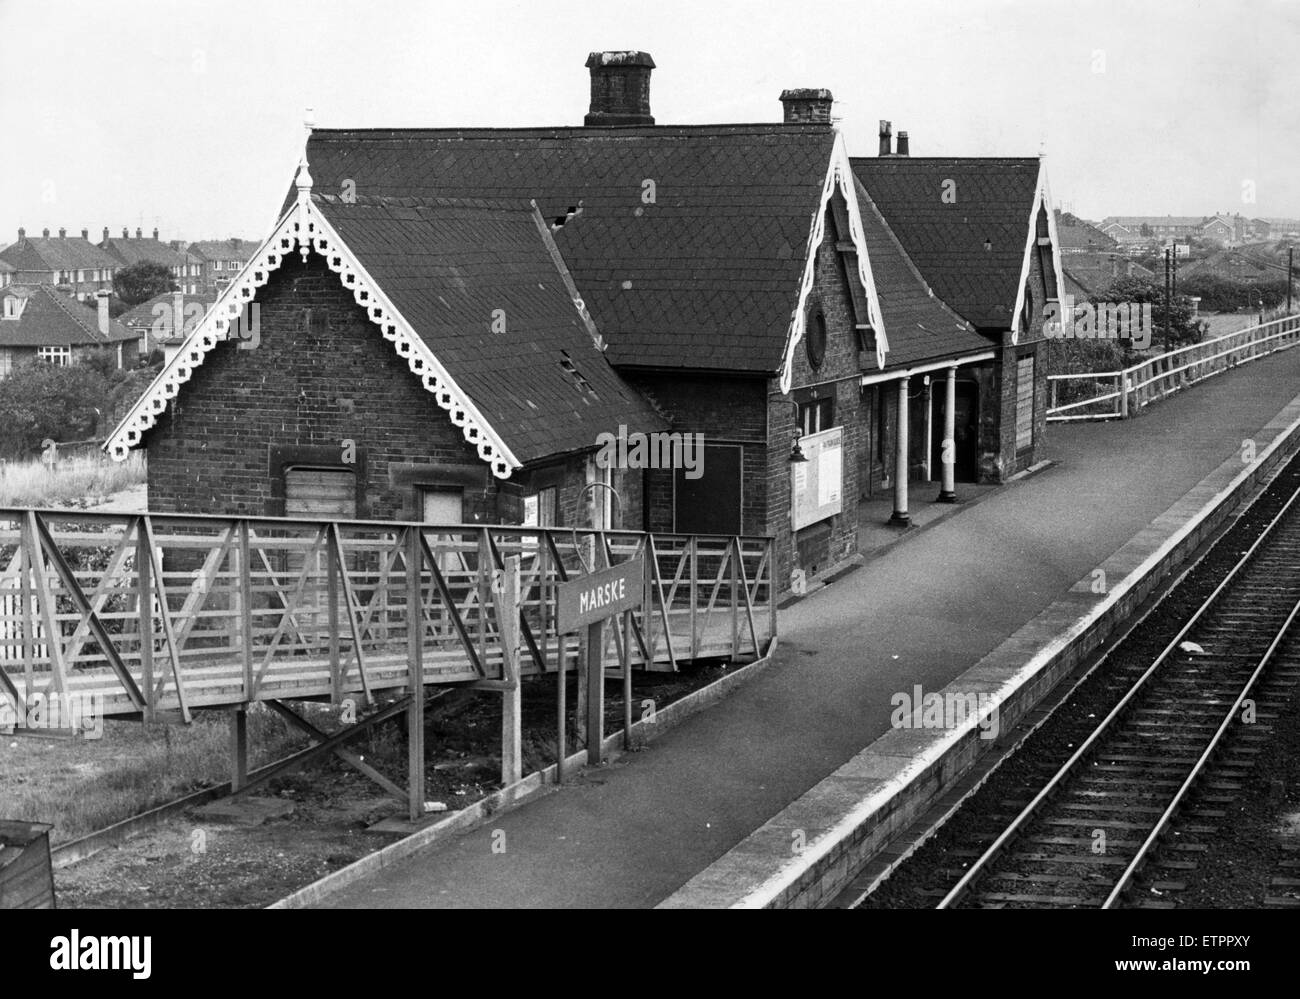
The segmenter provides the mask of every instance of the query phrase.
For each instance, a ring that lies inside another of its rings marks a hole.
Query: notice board
[[[836,427],[800,438],[800,446],[808,461],[792,463],[792,527],[797,530],[840,513],[842,509],[843,464],[842,427]]]

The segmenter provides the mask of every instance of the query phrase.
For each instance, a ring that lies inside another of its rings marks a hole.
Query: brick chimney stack
[[[812,123],[819,124],[830,123],[833,98],[831,91],[823,88],[786,89],[779,97],[783,106],[785,123]]]
[[[88,242],[88,229],[84,227],[81,231],[81,237],[83,240]]]
[[[910,155],[908,133],[907,131],[898,131],[897,138],[896,151],[895,155],[901,157],[906,157]]]
[[[21,241],[25,239],[25,228],[19,226],[18,233],[18,239]]]
[[[95,293],[97,301],[97,308],[98,328],[100,333],[107,337],[109,330],[109,292],[105,291],[99,291]]]
[[[103,229],[103,237],[102,242],[107,243],[110,238],[109,228],[106,225]]]
[[[892,122],[885,120],[879,120],[879,156],[886,157],[892,155]]]
[[[590,109],[584,120],[584,126],[629,125],[654,125],[654,119],[650,112],[649,94],[650,76],[655,64],[647,52],[626,50],[590,53],[585,65],[590,69],[591,87]]]
[[[159,238],[159,229],[155,227],[153,230],[152,235],[153,240],[157,241]]]
[[[66,239],[66,228],[61,227],[59,230],[59,239]]]
[[[135,239],[142,239],[143,237],[142,228],[137,227]]]

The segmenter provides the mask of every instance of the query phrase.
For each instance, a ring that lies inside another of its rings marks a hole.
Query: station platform
[[[648,748],[544,792],[460,835],[434,844],[321,899],[323,907],[653,907],[667,900],[779,813],[890,730],[891,694],[916,687],[937,691],[984,658],[1189,494],[1300,397],[1300,350],[1290,350],[1207,381],[1124,422],[1048,426],[1050,468],[1002,487],[866,561],[864,565],[780,612],[779,647],[772,664],[725,698],[654,740]],[[731,877],[744,873],[743,859],[732,863]],[[755,882],[769,873],[755,861]]]

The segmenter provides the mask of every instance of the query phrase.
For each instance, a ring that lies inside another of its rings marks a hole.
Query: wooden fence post
[[[409,817],[413,822],[424,815],[425,774],[424,767],[424,731],[423,722],[424,688],[422,663],[423,647],[423,604],[421,592],[421,574],[422,554],[418,528],[412,524],[407,530],[406,567],[406,603],[408,654],[408,690],[411,696],[407,712],[408,752],[408,795]]]
[[[508,685],[502,692],[502,786],[507,787],[522,780],[522,746],[521,729],[522,707],[522,687],[520,673],[520,556],[512,555],[505,559],[498,612],[498,629],[502,650],[502,679]]]

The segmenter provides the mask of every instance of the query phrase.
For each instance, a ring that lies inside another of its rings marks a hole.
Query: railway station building
[[[996,481],[1033,463],[1043,437],[1046,382],[1033,333],[1043,303],[1055,297],[1059,273],[1040,160],[911,160],[904,148],[851,160],[826,90],[786,90],[779,123],[659,126],[650,111],[651,57],[635,51],[590,54],[591,103],[582,125],[543,128],[315,129],[275,231],[110,438],[110,454],[148,448],[150,508],[164,510],[630,528],[672,533],[772,535],[779,582],[827,575],[857,555],[860,500],[892,494],[895,523],[907,524],[911,499],[956,500],[962,481]],[[653,433],[700,443],[696,465],[630,462],[608,469],[608,441]],[[941,460],[946,439],[954,440],[952,464]],[[958,203],[943,200],[955,179]]]

